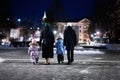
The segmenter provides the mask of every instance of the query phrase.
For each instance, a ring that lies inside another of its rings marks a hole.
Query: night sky
[[[59,15],[63,15],[63,17],[66,16],[69,18],[80,18],[85,17],[91,15],[94,9],[95,5],[95,1],[93,0],[11,0],[13,1],[12,6],[13,4],[13,10],[16,16],[25,17],[31,17],[33,16],[34,18],[43,16],[43,12],[47,10],[47,9],[51,9],[54,14],[57,13],[58,17]]]
[[[21,18],[21,20],[24,19],[22,20],[26,19],[34,21],[35,20],[41,21],[41,19],[43,16],[44,11],[49,10],[47,9],[51,10],[54,16],[54,18],[59,19],[60,19],[60,20],[65,18],[70,19],[82,19],[86,17],[88,18],[95,15],[95,13],[98,13],[99,11],[98,9],[102,10],[99,12],[104,11],[104,7],[102,6],[109,5],[110,2],[114,0],[0,0],[0,17],[11,17],[11,16],[17,19],[17,18]]]

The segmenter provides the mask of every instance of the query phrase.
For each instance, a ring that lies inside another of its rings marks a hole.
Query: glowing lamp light
[[[56,34],[58,32],[54,30],[53,33]]]
[[[38,30],[41,28],[37,27]]]
[[[94,37],[93,33],[92,35],[91,33],[91,37]]]
[[[96,34],[99,35],[100,33],[101,32],[97,31]]]
[[[21,22],[21,19],[16,20],[19,22]]]

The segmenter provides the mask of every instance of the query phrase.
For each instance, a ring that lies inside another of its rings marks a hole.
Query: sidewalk
[[[89,44],[78,46],[77,50],[78,49],[79,49],[80,46],[80,50],[82,48],[87,48],[100,49],[113,50],[120,50],[120,44],[104,44],[99,43],[95,44],[90,44],[89,46]]]
[[[0,49],[28,49],[28,47],[12,47],[5,45],[0,45]]]
[[[108,56],[107,54],[102,54],[102,55],[97,54],[93,55],[89,54],[89,55],[84,54],[84,51],[79,51],[83,54],[75,54],[74,56],[75,60],[74,61],[71,65],[67,65],[67,56],[65,53],[64,60],[64,64],[58,64],[57,61],[57,55],[53,56],[55,57],[51,59],[51,65],[46,65],[45,63],[45,59],[40,55],[39,63],[35,65],[32,65],[30,61],[29,55],[27,54],[27,50],[19,50],[15,49],[17,50],[7,50],[9,51],[4,50],[4,52],[1,52],[0,57],[1,57],[0,60],[0,80],[99,80],[120,80],[120,63],[120,59],[119,55],[109,55],[109,52],[112,52],[110,51],[105,53],[108,53]],[[95,53],[99,51],[100,50],[96,51],[95,52]],[[88,49],[87,51],[89,51]],[[104,53],[104,50],[103,52]]]

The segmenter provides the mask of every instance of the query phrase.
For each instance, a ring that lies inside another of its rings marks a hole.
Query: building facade
[[[57,22],[57,24],[56,24],[58,28],[57,31],[57,35],[62,34],[63,35],[65,29],[68,25],[72,26],[72,27],[75,31],[77,35],[78,41],[78,43],[85,43],[90,42],[90,38],[88,33],[88,29],[90,25],[91,21],[86,18],[83,19],[77,22]]]

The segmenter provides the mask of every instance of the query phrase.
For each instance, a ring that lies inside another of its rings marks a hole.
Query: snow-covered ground
[[[85,49],[81,46],[85,46],[98,47],[102,47],[103,46],[104,47],[105,45],[108,50],[120,50],[120,44],[107,44],[95,43],[91,43],[89,44],[85,44],[78,46],[74,47],[76,48],[74,49],[81,50]],[[14,48],[16,47],[11,47],[8,45],[0,45],[0,49],[16,49],[21,48],[19,49],[24,48],[28,48],[26,47],[22,47]]]
[[[120,50],[120,44],[106,44],[106,48],[110,50]]]

